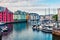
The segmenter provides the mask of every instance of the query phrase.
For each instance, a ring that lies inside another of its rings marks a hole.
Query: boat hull
[[[43,29],[42,32],[48,33],[52,33],[52,30]]]

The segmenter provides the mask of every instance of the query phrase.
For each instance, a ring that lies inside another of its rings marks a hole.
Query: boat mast
[[[45,9],[45,21],[46,19],[46,7]]]
[[[49,20],[51,20],[50,15],[50,8],[48,9],[49,13]],[[49,22],[50,24],[50,21]]]

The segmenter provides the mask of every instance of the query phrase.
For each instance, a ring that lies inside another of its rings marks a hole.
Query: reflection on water
[[[8,27],[8,30],[7,31],[2,33],[3,35],[4,36],[9,35],[13,30],[13,24],[5,24],[7,25],[3,25],[3,27],[6,26]]]
[[[14,28],[15,31],[19,31],[19,32],[25,29],[26,27],[26,23],[15,23],[17,24],[13,24]]]
[[[28,23],[18,23],[14,24],[11,24],[11,25],[9,23],[10,29],[12,26],[10,26],[13,25],[13,31],[12,29],[12,33],[11,31],[10,34],[6,36],[4,36],[3,35],[2,40],[52,40],[52,34],[47,33],[47,34],[40,31],[38,32],[39,31],[34,31],[32,30],[32,26],[29,26]]]
[[[52,38],[54,39],[52,40],[60,40],[60,36],[55,36],[54,34]]]

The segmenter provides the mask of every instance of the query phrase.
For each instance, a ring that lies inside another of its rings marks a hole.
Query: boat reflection
[[[7,24],[3,26],[7,26],[8,27],[7,30],[2,32],[3,37],[4,36],[7,36],[9,34],[13,31],[13,24]]]
[[[9,34],[7,35],[2,37],[2,40],[52,40],[52,35],[47,33],[43,33],[42,31],[38,31],[34,30],[36,31],[32,30],[32,26],[30,25],[27,24],[29,23],[15,23],[13,24],[7,24],[8,27],[13,29],[9,29],[10,32],[6,32]],[[13,27],[14,28],[12,28],[12,27]]]
[[[60,36],[53,35],[52,38],[52,40],[60,40]]]

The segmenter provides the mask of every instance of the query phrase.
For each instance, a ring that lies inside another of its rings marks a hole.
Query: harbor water
[[[52,38],[52,40],[60,40],[60,36],[53,35]]]
[[[16,23],[12,24],[6,24],[9,25],[10,28],[13,28],[12,30],[10,29],[11,31],[7,33],[9,34],[3,35],[2,40],[52,40],[52,34],[50,33],[43,33],[45,32],[35,30],[35,32],[32,28],[32,26],[27,23]],[[12,26],[11,27],[11,25],[12,25]]]

